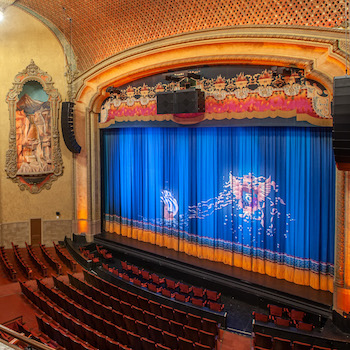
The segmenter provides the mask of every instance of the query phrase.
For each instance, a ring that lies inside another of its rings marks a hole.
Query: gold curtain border
[[[271,262],[258,258],[254,258],[235,252],[229,252],[219,248],[214,248],[191,243],[179,238],[171,237],[164,234],[159,234],[148,230],[144,230],[121,224],[105,221],[105,231],[130,238],[175,250],[199,258],[222,263],[241,268],[245,270],[255,272],[291,282],[300,285],[309,286],[317,290],[321,290],[333,292],[333,276],[318,274],[309,270],[303,270],[284,265]]]

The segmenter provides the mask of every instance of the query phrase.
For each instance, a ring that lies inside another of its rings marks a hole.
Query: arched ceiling
[[[101,1],[91,0],[19,0],[14,4],[35,13],[51,22],[65,35],[68,42],[71,40],[74,52],[78,62],[78,69],[82,72],[87,71],[95,65],[125,50],[141,44],[179,34],[195,32],[207,29],[243,26],[276,26],[276,36],[278,36],[280,26],[300,28],[304,26],[316,28],[332,28],[341,26],[344,19],[344,0],[312,0],[197,0],[105,0]],[[70,36],[70,17],[72,24],[72,35]]]

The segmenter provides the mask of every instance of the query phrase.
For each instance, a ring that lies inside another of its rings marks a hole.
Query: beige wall
[[[16,75],[28,66],[32,58],[39,68],[51,75],[55,86],[61,95],[62,101],[66,100],[67,89],[64,75],[65,69],[65,59],[62,47],[52,32],[38,20],[16,7],[9,7],[5,12],[5,18],[0,24],[0,75],[1,79],[0,90],[0,214],[0,244],[8,245],[12,240],[21,245],[30,237],[29,227],[31,218],[42,218],[42,242],[48,243],[49,239],[63,239],[65,234],[70,234],[72,230],[68,229],[73,216],[72,185],[72,156],[65,146],[61,135],[60,139],[64,168],[63,176],[53,183],[50,190],[43,189],[39,194],[31,194],[27,191],[21,191],[17,184],[6,178],[5,167],[6,152],[8,148],[9,126],[9,117],[8,106],[5,101],[7,93],[12,87],[12,83]],[[61,214],[60,219],[57,220],[55,215],[58,210]]]

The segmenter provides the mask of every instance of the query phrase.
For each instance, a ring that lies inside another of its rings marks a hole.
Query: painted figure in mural
[[[16,135],[17,157],[17,164],[18,174],[39,174],[52,172],[51,157],[51,126],[50,105],[48,101],[42,102],[33,99],[25,93],[17,104],[16,117]]]

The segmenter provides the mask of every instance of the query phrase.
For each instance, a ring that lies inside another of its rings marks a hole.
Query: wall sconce
[[[59,213],[61,212],[56,212],[56,219],[59,219],[61,214]]]

